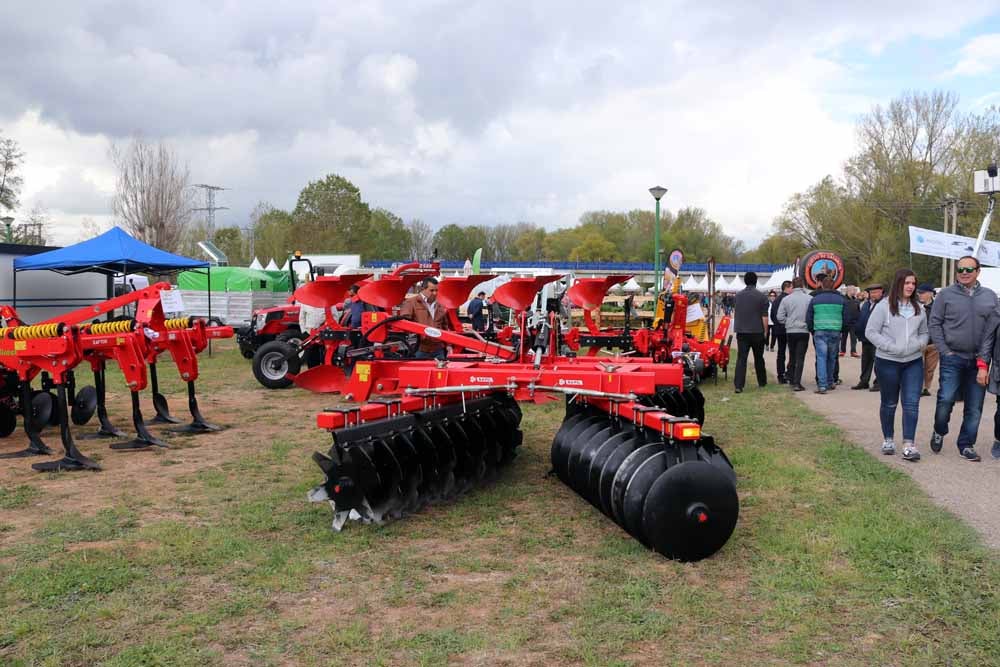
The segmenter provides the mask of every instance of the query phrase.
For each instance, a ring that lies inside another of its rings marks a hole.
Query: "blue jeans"
[[[923,358],[919,357],[906,363],[876,358],[875,363],[876,372],[879,382],[881,395],[880,418],[883,436],[887,439],[893,439],[896,408],[901,394],[902,402],[902,428],[904,441],[914,441],[917,426],[920,395],[923,385]]]
[[[958,450],[975,446],[986,389],[976,382],[977,366],[974,358],[965,358],[955,354],[941,356],[939,366],[939,388],[935,412],[934,427],[935,434],[947,435],[952,409],[960,391],[964,397],[962,423],[957,442]]]
[[[834,384],[835,376],[835,366],[838,360],[840,337],[840,331],[815,331],[814,336],[814,342],[816,358],[817,376],[817,383],[820,389],[826,389]]]

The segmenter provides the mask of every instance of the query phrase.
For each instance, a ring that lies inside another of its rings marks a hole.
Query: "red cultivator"
[[[333,527],[339,530],[349,518],[374,523],[416,510],[427,503],[454,495],[488,478],[514,458],[521,441],[519,401],[541,402],[565,397],[567,415],[552,444],[552,471],[563,481],[642,542],[668,557],[686,560],[705,558],[721,548],[734,530],[738,515],[735,475],[726,456],[701,429],[705,400],[678,363],[656,363],[649,357],[560,357],[564,338],[557,321],[558,303],[547,303],[548,318],[536,327],[528,327],[526,312],[542,285],[558,276],[540,278],[516,278],[496,290],[496,300],[518,312],[519,330],[494,342],[405,320],[386,312],[367,313],[359,342],[350,348],[329,338],[327,359],[354,366],[349,378],[338,365],[321,365],[295,376],[295,384],[318,391],[341,391],[360,404],[326,410],[317,416],[317,425],[334,435],[329,453],[313,455],[326,479],[309,494],[312,501],[329,501],[334,513]],[[392,335],[426,336],[452,347],[448,361],[418,361],[393,358]],[[388,309],[398,304],[407,290],[400,280],[372,281],[360,291],[364,301]],[[465,301],[476,284],[493,276],[442,279],[439,289],[449,307]]]
[[[96,437],[124,437],[123,433],[110,424],[106,408],[106,363],[113,360],[121,370],[131,394],[133,422],[137,435],[132,441],[112,443],[111,449],[138,449],[167,445],[149,432],[140,412],[139,393],[147,386],[147,363],[153,380],[154,406],[159,416],[170,418],[165,399],[158,391],[155,378],[155,361],[160,352],[169,352],[183,380],[187,382],[192,423],[179,431],[186,432],[210,432],[219,428],[205,422],[198,408],[194,386],[198,374],[196,354],[206,347],[209,339],[233,337],[231,327],[206,327],[202,321],[193,321],[188,318],[166,319],[160,301],[160,290],[170,288],[167,283],[159,283],[148,288],[72,312],[40,325],[22,326],[15,310],[4,306],[2,314],[10,328],[0,329],[0,365],[16,374],[16,380],[8,378],[8,391],[12,384],[18,387],[21,410],[29,446],[23,451],[0,455],[0,458],[51,454],[39,435],[47,423],[58,424],[65,454],[62,460],[33,464],[36,470],[72,470],[101,468],[77,449],[69,427],[70,418],[76,426],[86,424],[96,412],[101,423]],[[83,322],[134,302],[137,315],[135,319],[104,322]],[[74,368],[83,361],[90,363],[96,385],[75,390]],[[42,374],[42,392],[32,396],[31,382],[38,374]],[[0,407],[4,422],[10,424],[13,419],[8,403]],[[47,391],[54,388],[57,393],[54,398]]]

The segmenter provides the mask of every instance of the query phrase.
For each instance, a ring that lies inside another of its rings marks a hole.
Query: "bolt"
[[[354,400],[353,399],[353,394],[349,393],[345,395],[345,400],[350,401]]]
[[[189,377],[189,373],[185,372],[182,375],[183,378],[186,379]]]
[[[376,386],[376,389],[381,391],[382,389],[383,391],[383,385],[382,383],[378,383]]]

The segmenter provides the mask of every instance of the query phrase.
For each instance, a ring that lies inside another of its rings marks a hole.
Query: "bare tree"
[[[411,235],[410,253],[411,259],[417,259],[424,260],[430,258],[433,248],[433,243],[434,233],[429,224],[419,219],[414,219],[405,224]]]
[[[133,236],[156,247],[169,251],[176,251],[182,243],[184,231],[192,216],[192,192],[188,189],[189,171],[163,141],[154,144],[135,136],[124,149],[113,143],[110,150],[110,156],[118,171],[116,191],[112,204],[113,211]]]
[[[41,202],[35,204],[29,212],[26,219],[18,226],[19,228],[15,233],[15,242],[31,245],[45,245],[47,228],[51,220],[48,210]]]
[[[18,171],[23,162],[24,154],[16,140],[9,138],[0,139],[0,206],[9,210],[15,209],[19,205],[18,198],[23,180]]]

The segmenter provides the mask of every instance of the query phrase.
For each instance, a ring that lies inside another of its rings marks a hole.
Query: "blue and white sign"
[[[951,259],[956,259],[973,254],[976,242],[975,238],[962,236],[911,226],[909,228],[911,253]],[[983,241],[977,257],[982,265],[1000,266],[1000,243],[992,241]]]

